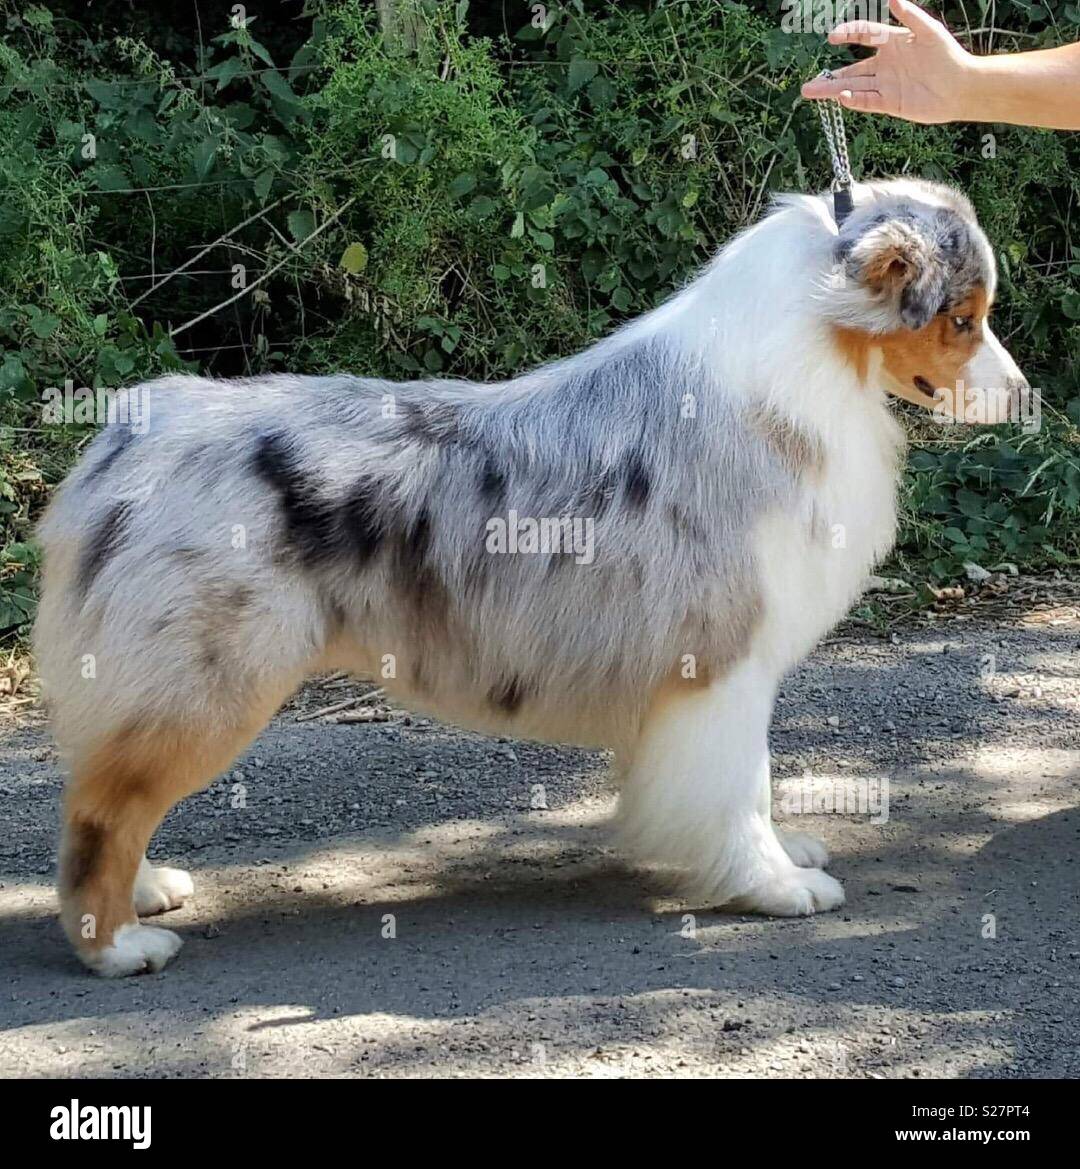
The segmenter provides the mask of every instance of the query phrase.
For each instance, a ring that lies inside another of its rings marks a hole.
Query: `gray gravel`
[[[180,957],[162,974],[107,983],[82,973],[59,934],[52,884],[60,773],[40,714],[0,727],[0,791],[7,823],[0,840],[0,1074],[23,1076],[649,1076],[1075,1076],[1080,1074],[1080,813],[1077,809],[1080,622],[1074,609],[1051,624],[955,622],[901,630],[894,641],[849,634],[824,644],[784,688],[773,731],[777,783],[810,774],[890,781],[890,816],[884,825],[858,814],[799,816],[796,826],[826,838],[850,903],[838,913],[797,921],[769,921],[684,906],[658,875],[627,868],[611,848],[604,758],[591,753],[486,739],[392,712],[388,722],[335,725],[296,718],[351,691],[306,690],[226,776],[172,812],[155,839],[152,857],[193,870],[197,897],[162,921],[186,938]]]

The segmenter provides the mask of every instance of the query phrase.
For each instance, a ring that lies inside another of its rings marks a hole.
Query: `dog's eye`
[[[961,317],[957,316],[952,318],[952,322],[955,328],[961,332],[967,332],[971,330],[972,326],[972,317]]]

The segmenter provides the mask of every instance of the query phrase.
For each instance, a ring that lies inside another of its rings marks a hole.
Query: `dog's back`
[[[141,396],[141,428],[116,424],[100,435],[58,493],[41,528],[47,568],[36,642],[43,675],[54,699],[60,741],[75,748],[90,708],[95,731],[146,716],[212,717],[277,672],[289,681],[329,662],[371,672],[412,703],[472,726],[509,728],[518,734],[603,744],[628,731],[652,689],[689,654],[703,673],[717,672],[746,646],[758,605],[748,538],[755,515],[793,496],[800,471],[734,402],[704,364],[655,339],[622,341],[599,359],[565,362],[511,383],[490,387],[458,383],[389,383],[366,379],[270,377],[230,383],[175,377],[126,391]],[[94,658],[94,685],[81,676],[84,655]]]

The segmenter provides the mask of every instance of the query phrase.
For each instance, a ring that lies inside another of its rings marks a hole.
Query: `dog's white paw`
[[[91,970],[105,978],[160,971],[182,946],[182,939],[172,931],[138,924],[124,924],[115,931],[111,945],[95,951],[81,951],[80,956]]]
[[[136,877],[133,896],[135,912],[142,917],[156,915],[179,907],[195,892],[192,880],[187,871],[165,867],[152,867],[144,859]]]
[[[845,899],[843,887],[839,881],[818,868],[794,868],[790,871],[758,886],[751,892],[733,900],[730,906],[744,911],[784,917],[809,915],[834,909],[843,904]]]
[[[804,833],[794,832],[790,833],[777,830],[777,834],[784,849],[791,861],[797,866],[804,868],[823,868],[828,864],[829,855],[825,844],[817,838]]]

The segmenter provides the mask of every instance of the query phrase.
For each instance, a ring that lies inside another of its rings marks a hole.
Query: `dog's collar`
[[[837,182],[833,186],[833,213],[837,228],[841,228],[854,209],[854,205],[850,181],[846,183]]]

